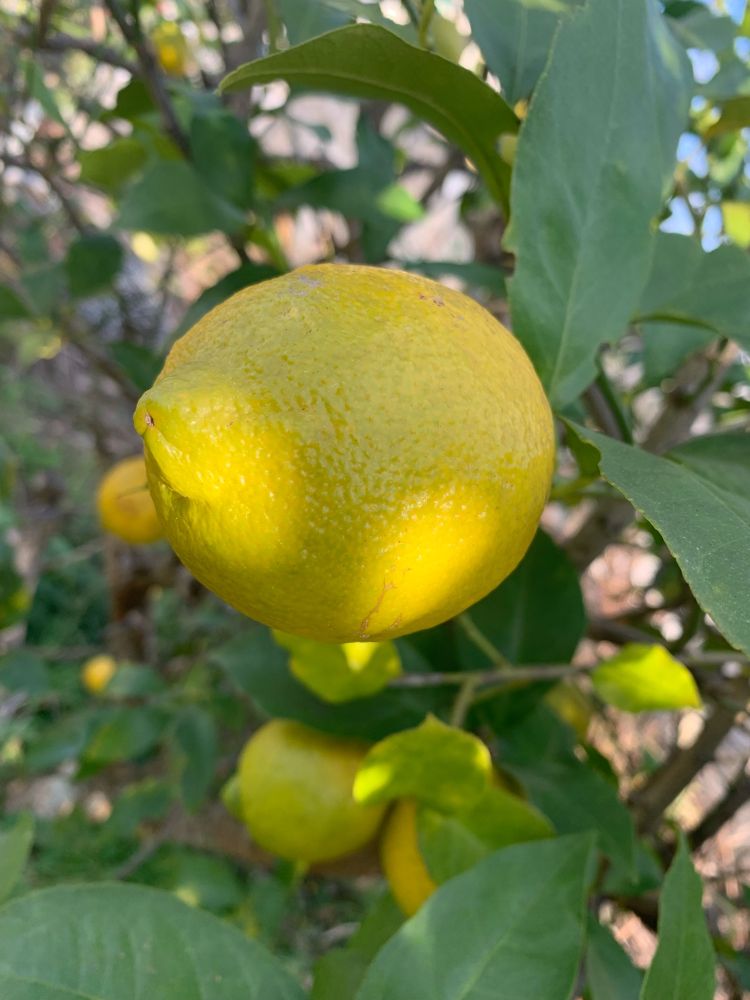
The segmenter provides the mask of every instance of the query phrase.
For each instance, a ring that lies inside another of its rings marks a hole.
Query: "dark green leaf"
[[[580,585],[576,571],[566,554],[540,529],[520,565],[499,587],[468,610],[469,617],[486,637],[513,663],[564,663],[570,660],[585,630],[585,615]],[[489,658],[460,631],[457,640],[460,663],[468,669],[483,669],[490,665]]]
[[[243,889],[236,871],[228,859],[187,848],[167,844],[138,870],[136,880],[146,885],[168,890],[188,904],[220,913],[236,908],[243,900]]]
[[[50,690],[51,684],[51,675],[46,663],[39,657],[30,651],[22,649],[16,649],[0,657],[0,687],[11,692],[24,692],[31,695],[42,694]]]
[[[144,346],[126,341],[115,341],[109,345],[109,351],[130,379],[133,384],[140,392],[144,392],[151,387],[163,364],[163,358]]]
[[[8,898],[22,875],[33,843],[34,833],[34,823],[31,814],[20,814],[12,818],[10,825],[0,827],[0,904]]]
[[[286,29],[290,45],[296,45],[350,22],[351,18],[347,12],[321,0],[277,0],[279,12]]]
[[[177,332],[184,332],[195,324],[199,319],[213,308],[220,304],[233,294],[250,285],[277,276],[278,271],[269,265],[248,262],[226,275],[215,284],[205,290],[189,308]]]
[[[214,192],[241,209],[249,209],[253,194],[253,172],[254,144],[246,127],[232,113],[222,110],[194,115],[191,124],[190,140],[194,166],[201,176],[209,191]]]
[[[586,960],[586,978],[591,1000],[639,1000],[642,978],[642,973],[635,968],[627,955],[608,930],[589,914]]]
[[[130,785],[118,796],[107,825],[118,835],[124,837],[132,836],[141,824],[161,819],[165,816],[173,800],[173,791],[165,781],[149,778],[137,784]]]
[[[20,298],[13,290],[6,286],[0,284],[0,323],[11,320],[25,319],[30,318],[31,313]]]
[[[458,277],[469,287],[485,288],[497,297],[505,297],[506,288],[504,275],[498,267],[471,261],[467,262],[435,261],[420,260],[418,261],[400,261],[399,266],[408,271],[415,271],[438,280],[447,275]]]
[[[538,761],[521,766],[508,764],[508,768],[521,782],[528,792],[532,801],[552,822],[560,834],[596,831],[599,838],[599,846],[606,855],[631,870],[634,866],[636,842],[632,817],[618,796],[617,789],[594,770],[576,760],[565,762],[552,760]]]
[[[139,886],[106,885],[59,887],[30,894],[0,909],[0,992],[5,1000],[174,1000],[202,997],[220,1000],[303,1000],[304,993],[265,949],[219,919],[184,905],[168,894]]]
[[[662,233],[658,236],[649,280],[637,310],[637,319],[684,323],[715,334],[735,339],[746,348],[750,348],[750,300],[747,291],[750,280],[750,255],[735,246],[723,246],[709,253],[703,251],[698,241],[690,237]]]
[[[153,749],[160,739],[164,728],[164,716],[159,710],[143,707],[117,708],[108,713],[102,725],[95,730],[86,748],[86,759],[88,763],[101,765],[128,760],[138,757]]]
[[[587,4],[562,20],[548,65],[539,83],[520,136],[515,163],[509,245],[518,255],[510,296],[514,331],[531,355],[555,407],[571,403],[594,377],[598,345],[621,338],[648,275],[653,242],[652,225],[672,176],[677,140],[686,123],[690,93],[690,70],[685,54],[666,28],[655,0],[603,0]]]
[[[537,0],[465,0],[464,8],[471,25],[473,39],[478,45],[490,70],[499,78],[504,96],[512,105],[521,99],[528,98],[534,88],[544,66],[561,16],[578,4],[581,0],[560,0],[542,3]]]
[[[247,64],[230,73],[222,83],[222,90],[233,91],[282,78],[288,82],[314,89],[327,90],[362,98],[373,98],[401,103],[431,124],[466,152],[476,165],[494,196],[502,201],[507,197],[509,170],[494,150],[496,139],[503,132],[516,132],[517,123],[513,113],[504,101],[472,73],[438,56],[410,45],[391,32],[378,26],[361,24],[342,28],[290,49]]]
[[[641,1000],[712,1000],[715,994],[715,957],[702,906],[702,884],[693,867],[684,838],[681,838],[677,855],[665,879],[660,900],[658,931],[659,935],[657,950],[643,985]]]
[[[195,706],[183,708],[176,720],[171,740],[175,752],[182,798],[188,809],[194,811],[204,800],[212,784],[216,770],[218,749],[216,727],[212,716],[206,711]]]
[[[189,237],[216,230],[231,232],[241,229],[245,220],[242,212],[221,197],[221,193],[212,190],[197,171],[185,162],[162,162],[148,168],[141,178],[133,183],[124,194],[117,223],[119,228],[127,230],[142,230],[157,234]]]
[[[75,297],[87,297],[110,287],[121,268],[123,261],[123,250],[119,240],[104,233],[81,236],[73,242],[68,249],[65,264],[70,292]]]
[[[376,740],[405,728],[418,725],[430,711],[436,711],[444,699],[433,689],[390,689],[360,702],[332,705],[317,698],[292,675],[288,666],[288,654],[275,643],[267,629],[258,628],[240,635],[212,651],[210,659],[224,669],[236,687],[251,697],[263,711],[270,715],[296,720],[321,730],[339,735]],[[397,642],[405,671],[413,668],[414,661],[420,662],[419,655],[406,643]]]
[[[146,162],[147,152],[142,142],[134,137],[122,137],[99,149],[81,151],[78,156],[81,169],[80,174],[81,183],[97,187],[112,195],[117,194],[123,186]]]
[[[481,861],[476,867],[443,885],[381,950],[366,975],[356,1000],[480,1000],[501,994],[517,1000],[568,1000],[574,988],[584,936],[584,901],[593,855],[591,837],[575,837],[510,846]]]
[[[54,263],[25,272],[22,278],[22,282],[28,298],[36,315],[45,315],[55,310],[65,296],[67,284],[67,276],[64,264],[60,263]]]
[[[748,483],[750,463],[750,434],[717,434],[680,446],[664,458],[577,426],[576,433],[599,449],[601,472],[658,530],[675,558],[701,606],[712,616],[717,626],[733,645],[750,653],[750,619],[746,613],[750,602],[750,577],[746,569],[750,563],[750,487]]]
[[[643,322],[641,326],[643,343],[644,380],[649,385],[654,385],[673,375],[681,364],[693,353],[709,344],[715,337],[715,333],[702,327],[675,322]]]
[[[33,773],[52,769],[64,762],[79,757],[85,748],[92,730],[106,716],[102,711],[75,713],[63,716],[46,728],[30,747],[26,757],[26,767]]]

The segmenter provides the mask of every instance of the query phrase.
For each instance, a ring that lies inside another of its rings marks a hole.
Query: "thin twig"
[[[108,45],[103,45],[87,38],[80,38],[61,32],[45,37],[41,42],[28,31],[18,31],[15,37],[21,45],[52,52],[63,53],[67,51],[80,51],[100,63],[104,63],[127,71],[135,76],[137,72],[137,66]]]
[[[477,678],[469,674],[459,689],[450,716],[450,724],[457,728],[463,727],[467,715],[473,704],[478,685]]]

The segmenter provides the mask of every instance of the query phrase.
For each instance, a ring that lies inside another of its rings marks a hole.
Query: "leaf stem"
[[[456,617],[456,621],[468,638],[490,661],[497,670],[507,672],[513,670],[513,665],[504,655],[484,634],[478,627],[468,613],[464,612]]]

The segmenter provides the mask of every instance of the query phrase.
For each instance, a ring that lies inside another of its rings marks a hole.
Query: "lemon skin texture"
[[[424,278],[386,269],[331,264],[306,267],[245,289],[209,313],[173,347],[154,386],[139,400],[134,423],[144,438],[150,486],[170,543],[182,561],[203,584],[248,616],[285,632],[336,643],[385,639],[433,626],[460,612],[490,591],[515,568],[529,545],[548,494],[554,459],[553,423],[549,405],[529,359],[515,338],[475,301]]]
[[[238,769],[243,820],[255,842],[273,854],[292,860],[310,863],[331,860],[358,850],[375,836],[385,811],[385,806],[364,806],[355,801],[352,794],[354,778],[368,748],[359,742],[330,737],[293,721],[272,720],[260,728],[248,742],[241,756]]]
[[[81,668],[81,681],[84,687],[92,694],[98,695],[105,689],[116,672],[117,664],[113,657],[105,654],[101,654],[88,659]]]
[[[412,799],[401,799],[396,802],[385,823],[380,843],[381,865],[395,900],[405,915],[412,917],[437,888],[437,885],[431,877],[420,852],[416,819],[416,802]]]
[[[135,456],[121,461],[111,468],[101,481],[97,493],[96,501],[99,518],[104,529],[129,544],[145,544],[153,542],[162,537],[162,531],[154,504],[148,488],[145,462],[143,456]]]

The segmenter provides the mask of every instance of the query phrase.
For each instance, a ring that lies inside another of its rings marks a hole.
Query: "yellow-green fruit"
[[[144,544],[154,542],[162,536],[162,531],[148,486],[145,463],[142,456],[134,456],[116,463],[102,479],[97,492],[97,507],[101,523],[104,529],[130,544]]]
[[[187,67],[188,55],[188,46],[184,35],[179,25],[175,22],[165,21],[158,25],[151,33],[151,40],[154,46],[158,62],[166,74],[174,76],[183,76]]]
[[[386,807],[361,805],[353,799],[352,790],[355,776],[368,748],[359,742],[332,737],[292,721],[272,720],[260,728],[247,743],[239,762],[239,776],[243,819],[252,837],[261,847],[283,858],[311,863],[334,859],[359,849],[375,836]]]
[[[81,669],[81,681],[84,687],[92,694],[99,694],[105,689],[116,672],[117,664],[113,657],[105,654],[101,654],[91,658],[84,663]]]
[[[518,563],[532,539],[548,493],[554,458],[553,422],[549,405],[530,361],[516,339],[474,300],[419,276],[362,266],[316,265],[247,288],[212,311],[175,344],[155,385],[140,399],[134,425],[144,438],[150,487],[168,537],[177,554],[203,584],[250,617],[285,632],[336,643],[389,638],[429,627],[457,614],[492,590]]]
[[[416,819],[416,802],[412,799],[403,799],[396,802],[385,824],[380,844],[381,865],[395,900],[407,916],[412,916],[438,887],[430,875],[420,852]]]

